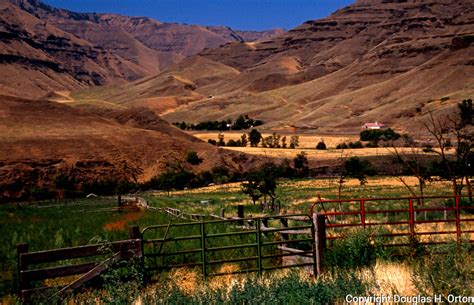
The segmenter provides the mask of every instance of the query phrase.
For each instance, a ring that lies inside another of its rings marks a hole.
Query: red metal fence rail
[[[424,236],[455,235],[458,241],[467,240],[474,243],[474,206],[471,202],[472,199],[466,196],[428,196],[424,197],[382,198],[366,198],[331,200],[321,200],[312,205],[310,214],[314,212],[326,216],[327,240],[344,238],[344,231],[351,228],[372,228],[389,226],[391,232],[375,235],[382,237],[388,237],[394,240],[398,237],[409,237],[410,243],[391,243],[386,246],[413,246],[416,239]],[[430,224],[444,224],[455,224],[455,229],[449,230],[445,228],[441,230],[421,231],[417,230],[417,225]],[[419,242],[419,244],[443,244],[447,241],[439,241]],[[442,217],[432,217],[440,215],[430,215],[431,219],[426,219],[427,213],[442,212]],[[425,215],[425,219],[418,219],[420,214]],[[376,207],[368,209],[368,205]],[[388,218],[381,221],[380,218]]]

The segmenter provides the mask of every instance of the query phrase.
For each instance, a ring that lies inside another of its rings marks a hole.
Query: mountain
[[[203,161],[199,166],[192,166],[195,171],[210,169],[214,166],[222,165],[242,171],[242,160],[246,160],[245,156],[219,149],[187,134],[173,127],[146,108],[135,108],[103,113],[86,111],[61,103],[24,99],[0,95],[0,160],[0,201],[6,197],[21,197],[24,190],[33,186],[51,185],[53,178],[59,173],[63,173],[73,169],[76,175],[90,180],[123,177],[145,181],[164,170],[169,163],[183,162],[188,151],[196,150]]]
[[[118,84],[153,75],[181,61],[186,57],[198,53],[206,48],[213,48],[229,42],[252,40],[269,37],[281,33],[281,29],[261,32],[240,32],[224,27],[227,31],[210,30],[203,26],[163,23],[147,17],[131,17],[112,14],[78,13],[52,7],[37,0],[0,0],[1,31],[2,59],[0,63],[5,74],[13,72],[15,77],[12,81],[7,78],[2,83],[0,89],[5,94],[34,98],[40,97],[53,91],[76,89],[93,85]],[[4,70],[2,64],[9,64]]]
[[[8,2],[2,1],[0,7],[0,91],[5,94],[16,95],[27,97],[38,97],[50,91],[60,89],[65,90],[122,81],[129,79],[136,79],[146,73],[141,67],[118,56],[95,46],[89,42],[63,31],[52,25],[31,15]]]
[[[291,126],[315,129],[322,131],[354,131],[365,122],[380,121],[404,130],[417,130],[421,122],[429,112],[439,113],[450,111],[458,101],[472,96],[474,92],[474,13],[472,0],[449,1],[445,0],[359,0],[354,4],[339,10],[327,18],[308,21],[284,34],[263,41],[227,44],[218,48],[204,50],[198,57],[208,59],[207,64],[220,64],[223,70],[233,69],[237,71],[233,77],[221,78],[213,82],[187,88],[185,95],[194,97],[172,111],[167,109],[163,116],[170,121],[183,121],[195,122],[205,119],[223,119],[241,114],[247,114],[264,120],[269,128]],[[171,93],[156,92],[148,96],[175,98]],[[182,67],[169,69],[166,74],[179,74]],[[107,102],[115,102],[113,97],[105,94]],[[153,82],[161,76],[144,81]],[[123,91],[122,100],[128,94]]]

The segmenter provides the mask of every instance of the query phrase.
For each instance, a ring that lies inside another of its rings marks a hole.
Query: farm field
[[[281,136],[287,136],[287,145],[289,143],[291,136],[295,135],[299,136],[299,146],[295,149],[269,148],[263,148],[260,143],[258,147],[221,147],[230,150],[250,154],[275,158],[286,158],[291,159],[301,152],[305,152],[308,159],[312,161],[321,160],[327,161],[341,159],[339,158],[360,157],[392,156],[396,153],[393,148],[387,147],[363,148],[353,149],[334,149],[339,144],[359,141],[359,135],[352,135],[304,134],[283,134],[282,132]],[[210,139],[217,140],[219,132],[188,132],[192,135],[204,141]],[[238,141],[245,131],[239,132],[223,132],[225,142],[232,140]],[[400,154],[409,154],[413,153],[413,149],[408,147],[398,147],[397,149]],[[316,150],[315,147],[319,141],[323,141],[327,146],[328,150]],[[270,136],[272,133],[263,132],[262,137]],[[434,153],[423,153],[429,156]],[[453,150],[447,152],[452,154]]]
[[[328,148],[335,148],[337,144],[358,141],[359,137],[358,133],[352,134],[325,134],[291,133],[287,133],[276,130],[275,132],[283,136],[287,136],[287,144],[289,144],[290,138],[294,135],[299,136],[299,145],[298,149],[314,149],[317,143],[323,140],[326,144]],[[187,132],[198,138],[204,141],[211,139],[217,140],[219,132],[209,132],[193,131]],[[249,133],[245,130],[240,131],[229,131],[221,132],[224,136],[226,142],[230,140],[239,140],[243,133]],[[271,136],[272,132],[261,131],[263,137]]]
[[[90,199],[79,199],[56,203],[52,201],[14,205],[7,205],[0,207],[0,220],[3,234],[0,238],[0,254],[2,265],[0,280],[0,296],[12,294],[17,284],[16,261],[16,244],[26,242],[29,246],[29,251],[35,251],[126,239],[129,225],[138,225],[142,228],[152,225],[189,221],[172,217],[160,211],[150,209],[141,211],[117,211],[113,209],[116,205],[116,197]],[[226,216],[237,216],[237,205],[245,205],[245,217],[262,216],[271,212],[261,212],[258,205],[253,205],[250,199],[240,191],[240,183],[230,183],[196,189],[168,192],[149,192],[139,195],[145,198],[151,207],[160,208],[175,208],[189,214],[219,214],[223,208]],[[312,204],[318,200],[318,194],[323,199],[337,199],[337,183],[335,179],[303,179],[301,180],[279,180],[276,197],[282,209],[280,213],[308,213]],[[368,179],[368,183],[362,187],[357,179],[348,179],[342,190],[342,198],[375,197],[401,197],[410,196],[402,182],[392,177],[377,177]],[[425,196],[450,195],[449,184],[442,182],[431,182],[426,185]],[[404,177],[405,183],[416,188],[416,178]],[[184,270],[188,278],[197,277],[192,270]],[[447,229],[439,226],[435,229]]]

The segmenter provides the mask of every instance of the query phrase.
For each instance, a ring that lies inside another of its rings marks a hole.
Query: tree
[[[308,161],[308,160],[305,153],[304,152],[300,152],[294,159],[293,161],[295,170],[296,170],[296,174],[300,177],[302,177],[307,176],[309,172]]]
[[[249,139],[251,147],[257,147],[261,140],[261,134],[258,130],[254,129],[252,129],[249,134]]]
[[[190,151],[187,153],[186,160],[187,162],[192,165],[198,165],[202,163],[203,159],[199,157],[196,151]]]
[[[473,174],[473,168],[472,163],[474,159],[473,146],[474,134],[472,120],[472,100],[465,100],[458,104],[458,112],[454,114],[449,114],[435,118],[431,111],[429,114],[429,121],[424,123],[426,129],[434,138],[437,145],[436,149],[429,148],[425,148],[425,151],[432,152],[439,156],[439,160],[431,164],[432,175],[438,175],[442,178],[451,181],[454,195],[460,195],[465,183],[466,184],[470,198],[472,198],[472,188],[470,180]],[[455,138],[455,152],[454,156],[450,156],[447,152],[451,147],[452,143],[450,138]]]
[[[243,193],[249,195],[254,203],[262,197],[264,198],[261,206],[262,210],[270,207],[273,211],[275,208],[275,192],[277,185],[277,180],[276,182],[278,168],[272,163],[266,163],[258,170],[247,174],[246,181],[242,184],[241,188]],[[270,198],[270,202],[266,202],[268,198]]]
[[[360,134],[360,140],[363,141],[370,141],[377,142],[381,140],[387,141],[390,140],[396,140],[400,138],[400,134],[396,133],[393,129],[389,128],[383,130],[381,129],[369,130],[369,129],[361,131]]]
[[[416,146],[415,142],[411,142],[411,149],[410,153],[400,152],[396,146],[392,145],[393,150],[395,157],[395,163],[399,163],[402,167],[403,171],[402,174],[406,174],[411,175],[417,178],[418,182],[419,192],[419,196],[422,197],[424,196],[424,187],[427,181],[431,176],[429,169],[425,164],[425,156],[421,148]],[[403,177],[399,175],[398,178],[404,185],[410,193],[414,196],[418,196],[412,188],[408,184]],[[423,204],[423,198],[420,203]]]
[[[278,148],[282,147],[280,145],[280,140],[281,136],[279,134],[275,133],[273,133],[271,137],[272,137],[272,146],[270,147],[274,148]]]
[[[472,101],[471,99],[467,99],[458,104],[459,113],[460,121],[460,127],[464,127],[469,125],[473,125],[472,121],[474,114],[472,105]]]
[[[219,133],[218,136],[217,146],[225,146],[224,135],[225,134]]]
[[[347,177],[355,178],[359,180],[361,185],[367,184],[367,176],[371,176],[375,175],[375,171],[371,163],[367,160],[363,160],[357,157],[351,157],[345,161],[344,166],[344,176]]]
[[[288,146],[292,149],[294,149],[299,146],[299,136],[295,135],[293,135],[292,137],[291,135],[290,142],[290,146]]]
[[[247,136],[248,135],[244,134],[241,136],[240,143],[242,147],[246,147],[248,142],[247,137]]]
[[[239,130],[246,129],[248,128],[245,117],[242,115],[240,115],[236,120],[233,125],[232,128],[234,130]]]
[[[317,143],[316,148],[318,150],[326,150],[327,148],[325,143],[322,139],[321,141]]]
[[[275,192],[277,185],[274,164],[273,163],[269,164],[264,164],[261,169],[261,178],[258,189],[262,194],[264,198],[263,207],[264,209],[268,209],[268,205],[267,198],[268,196],[270,198],[271,208],[273,211],[275,208],[275,196],[276,198]]]
[[[163,173],[152,178],[150,182],[150,187],[162,190],[167,191],[169,196],[171,190],[176,189],[183,189],[189,186],[196,177],[195,174],[187,170],[180,165],[176,165],[169,168]]]
[[[268,136],[262,139],[262,147],[263,147],[267,148],[265,147],[273,148],[273,140],[272,136]]]
[[[241,188],[242,192],[245,194],[249,195],[255,206],[257,200],[258,200],[262,197],[262,193],[260,192],[259,187],[261,179],[260,173],[256,172],[248,173],[246,182],[242,183]]]

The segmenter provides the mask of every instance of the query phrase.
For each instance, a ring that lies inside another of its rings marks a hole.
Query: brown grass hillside
[[[182,162],[189,150],[196,150],[205,161],[201,164],[191,168],[196,171],[207,169],[217,165],[223,165],[240,170],[246,161],[253,162],[240,154],[220,150],[180,131],[159,118],[152,112],[146,109],[135,109],[109,113],[103,117],[63,104],[45,101],[36,101],[0,96],[0,165],[0,180],[2,185],[8,185],[16,181],[35,184],[50,181],[57,172],[71,166],[81,169],[85,176],[93,178],[103,176],[125,175],[129,177],[135,176],[139,181],[144,181],[163,171],[169,163]]]
[[[186,96],[186,102],[176,102],[174,107],[157,107],[167,120],[195,122],[207,120],[234,118],[241,114],[247,114],[265,121],[268,128],[279,128],[289,126],[307,128],[321,132],[349,132],[366,122],[381,121],[401,130],[419,131],[429,112],[440,114],[452,111],[456,103],[474,95],[474,14],[472,8],[472,1],[464,0],[454,2],[442,0],[416,1],[375,1],[359,1],[323,19],[308,21],[285,34],[260,42],[231,44],[203,51],[199,56],[208,59],[205,64],[188,60],[197,74],[193,77],[187,75],[186,80],[198,77],[201,67],[207,72],[206,66],[219,64],[223,72],[232,68],[240,72],[230,78],[221,76],[222,72],[206,75],[211,82],[198,84],[174,95],[170,91],[163,93],[147,89],[141,93],[160,104],[164,97],[175,100]],[[111,88],[111,93],[104,93],[98,102],[116,100],[115,95],[130,101],[141,101],[130,86],[120,93]],[[163,75],[177,73],[182,70],[182,66],[172,68]]]

